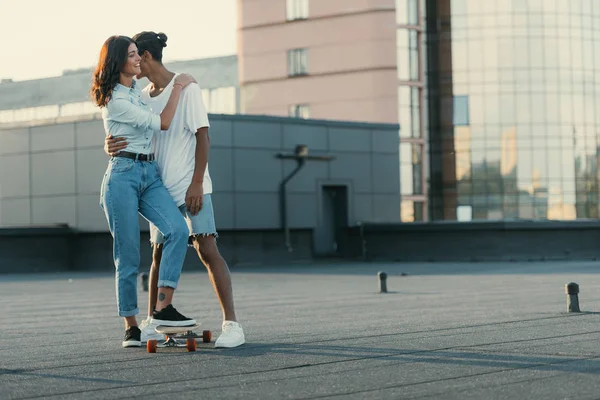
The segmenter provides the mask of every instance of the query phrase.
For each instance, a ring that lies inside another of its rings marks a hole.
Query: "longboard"
[[[198,322],[197,324],[188,326],[170,326],[160,325],[155,328],[156,332],[167,335],[176,334],[183,334],[190,333],[202,325]]]
[[[193,331],[201,326],[198,322],[198,324],[187,326],[182,326],[176,327],[160,325],[155,328],[156,332],[166,335],[167,340],[159,344],[157,340],[147,340],[147,351],[150,353],[156,353],[157,348],[176,347],[186,347],[189,353],[190,352],[196,351],[197,345],[196,339],[201,338],[204,343],[210,343],[212,338],[212,334],[210,330],[203,330],[201,336],[193,332]],[[185,344],[176,339],[186,339]]]

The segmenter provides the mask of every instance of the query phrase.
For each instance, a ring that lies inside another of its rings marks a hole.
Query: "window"
[[[209,89],[202,89],[203,102],[208,113],[221,114],[237,114],[237,92],[236,87],[231,86],[227,87],[220,87]]]
[[[308,0],[287,0],[286,10],[287,12],[287,20],[289,21],[307,19],[308,17],[308,7],[309,9]]]
[[[76,116],[90,114],[94,114],[100,111],[98,107],[90,101],[83,102],[77,102],[58,105],[41,106],[9,110],[4,110],[0,111],[0,123],[12,123],[37,120],[50,119],[61,117]]]
[[[307,75],[307,49],[293,49],[288,51],[288,76]]]
[[[472,207],[471,205],[458,205],[456,211],[457,217],[457,221],[465,221],[467,222],[472,221],[472,216],[473,212]]]
[[[464,126],[469,125],[469,105],[468,96],[454,96],[454,110],[453,121],[455,126]]]
[[[423,221],[424,211],[424,202],[420,201],[406,200],[401,201],[401,222],[416,222]]]
[[[98,109],[96,105],[90,101],[86,101],[88,102],[84,102],[70,103],[61,105],[58,112],[59,116],[75,116],[79,115],[92,114],[98,112]]]
[[[397,71],[399,80],[407,81],[411,80],[415,81],[419,80],[419,50],[417,32],[413,30],[398,29],[396,38],[397,42]]]
[[[205,105],[209,113],[228,114],[236,114],[236,87],[221,87],[219,88],[215,88],[210,90],[209,95],[209,102]]]
[[[402,25],[409,24],[414,25],[418,24],[418,13],[417,9],[418,5],[418,0],[396,0],[396,20],[397,24]]]
[[[305,104],[300,104],[296,105],[293,105],[289,107],[289,116],[291,117],[307,119],[310,118],[309,113],[309,106]]]
[[[423,193],[422,182],[422,159],[423,145],[416,143],[401,142],[399,150],[400,154],[400,179],[401,195],[417,195]]]

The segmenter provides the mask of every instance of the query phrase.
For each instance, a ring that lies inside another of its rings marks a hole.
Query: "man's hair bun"
[[[161,33],[156,34],[159,41],[162,45],[163,47],[167,47],[167,43],[166,43],[168,38],[167,35],[161,32]]]

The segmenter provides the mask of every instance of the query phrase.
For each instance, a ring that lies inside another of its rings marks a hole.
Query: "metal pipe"
[[[287,218],[287,208],[286,187],[287,183],[296,175],[305,164],[305,157],[295,157],[297,163],[296,167],[280,184],[280,210],[281,226],[284,231],[285,239],[285,244],[289,252],[294,251],[291,245],[289,228]]]
[[[275,156],[281,159],[294,159],[297,163],[296,168],[285,178],[284,178],[280,184],[280,211],[281,227],[284,231],[285,239],[285,244],[289,252],[293,251],[291,244],[289,228],[287,218],[287,208],[286,185],[300,170],[305,164],[307,160],[322,161],[330,161],[334,159],[334,157],[325,155],[317,156],[310,156],[308,152],[308,147],[305,145],[296,145],[295,150],[293,154],[288,154],[280,153]]]

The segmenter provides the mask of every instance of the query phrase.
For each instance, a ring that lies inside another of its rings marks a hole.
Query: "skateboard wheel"
[[[157,340],[148,340],[147,343],[147,352],[150,353],[156,353],[157,349]]]
[[[196,351],[196,340],[192,338],[188,338],[186,341],[186,347],[188,351],[188,352],[192,352]]]
[[[212,334],[210,330],[204,330],[202,333],[203,344],[204,343],[210,343],[212,338]]]

